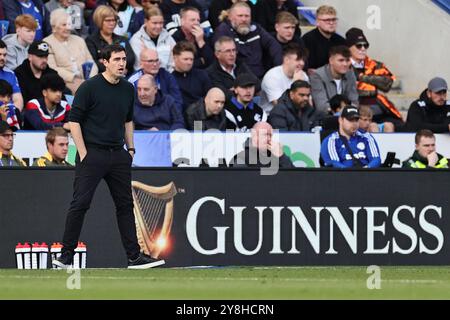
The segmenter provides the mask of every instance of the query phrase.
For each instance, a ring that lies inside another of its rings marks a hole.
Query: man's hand
[[[148,131],[159,131],[159,129],[155,127],[151,127],[153,128],[148,129]]]
[[[205,45],[204,34],[203,28],[198,25],[195,25],[192,30],[192,34],[194,37],[197,44],[199,48],[201,48]]]
[[[430,153],[427,157],[428,161],[428,166],[433,167],[437,164],[438,160],[438,156],[436,152],[434,152]]]
[[[293,81],[301,80],[306,81],[305,73],[304,73],[302,69],[300,69],[295,71],[293,77]]]
[[[284,154],[282,144],[276,141],[274,141],[272,140],[269,145],[269,149],[274,156],[278,158],[279,158]]]
[[[80,162],[82,162],[86,156],[87,155],[87,151],[83,152],[79,152]]]
[[[68,122],[63,124],[63,129],[65,129],[65,130],[70,132],[70,125]]]

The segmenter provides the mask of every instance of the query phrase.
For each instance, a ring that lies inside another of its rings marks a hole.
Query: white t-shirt
[[[275,100],[278,100],[285,91],[290,88],[291,84],[294,82],[292,78],[288,78],[284,72],[281,65],[269,70],[265,75],[263,79],[261,87],[262,91],[261,96],[261,106],[266,113],[270,112],[274,106],[271,102]],[[309,79],[305,72],[304,77],[309,83]]]
[[[340,79],[338,80],[334,79],[334,81],[336,84],[337,90],[337,94],[341,95],[342,93],[342,80]]]

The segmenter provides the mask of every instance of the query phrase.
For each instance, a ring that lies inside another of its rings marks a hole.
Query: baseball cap
[[[341,113],[341,117],[348,119],[346,120],[359,119],[360,117],[359,112],[357,108],[353,106],[345,106]]]
[[[0,121],[0,134],[2,134],[6,132],[7,130],[11,130],[12,132],[12,129],[7,122],[3,121]]]
[[[438,77],[434,77],[428,84],[428,90],[429,90],[435,93],[445,90],[448,90],[448,87],[446,81],[442,78]]]
[[[234,87],[244,87],[255,86],[257,83],[257,79],[252,75],[247,73],[243,73],[245,74],[238,75],[235,80],[234,83]]]
[[[358,28],[352,28],[348,30],[346,34],[346,38],[347,46],[350,47],[358,43],[367,43],[368,46],[369,44],[369,43],[362,30]]]
[[[49,47],[47,43],[43,41],[34,41],[30,46],[28,50],[28,53],[31,54],[41,57],[48,56],[49,54]]]

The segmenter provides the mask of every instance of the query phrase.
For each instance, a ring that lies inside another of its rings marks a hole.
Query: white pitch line
[[[209,278],[189,277],[183,277],[182,280],[197,281],[207,280],[218,281],[240,281],[259,282],[264,281],[269,282],[277,282],[281,281],[286,282],[311,282],[309,283],[317,282],[324,283],[329,282],[358,281],[365,283],[365,279],[322,279],[300,278],[242,278],[220,277]],[[179,278],[167,277],[124,277],[104,276],[106,277],[98,276],[85,276],[81,275],[81,279],[100,280],[133,280],[146,281],[144,280],[152,281],[156,280],[163,281],[179,281]],[[441,280],[423,279],[388,279],[384,280],[380,280],[385,283],[396,283],[419,284],[429,284],[446,283],[450,281]],[[0,275],[0,278],[5,279],[53,279],[57,280],[58,279],[50,276],[42,276],[38,277],[34,276],[4,276]]]

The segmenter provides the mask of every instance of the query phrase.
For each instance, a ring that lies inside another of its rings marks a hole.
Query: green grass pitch
[[[381,289],[367,289],[367,280],[370,275],[364,267],[228,267],[226,268],[195,268],[191,269],[179,268],[161,268],[145,270],[105,269],[88,269],[80,271],[80,289],[67,289],[67,283],[76,285],[74,278],[68,278],[75,274],[62,270],[24,270],[4,269],[0,270],[0,299],[162,299],[179,300],[204,299],[209,300],[276,299],[450,299],[450,267],[381,267]]]

